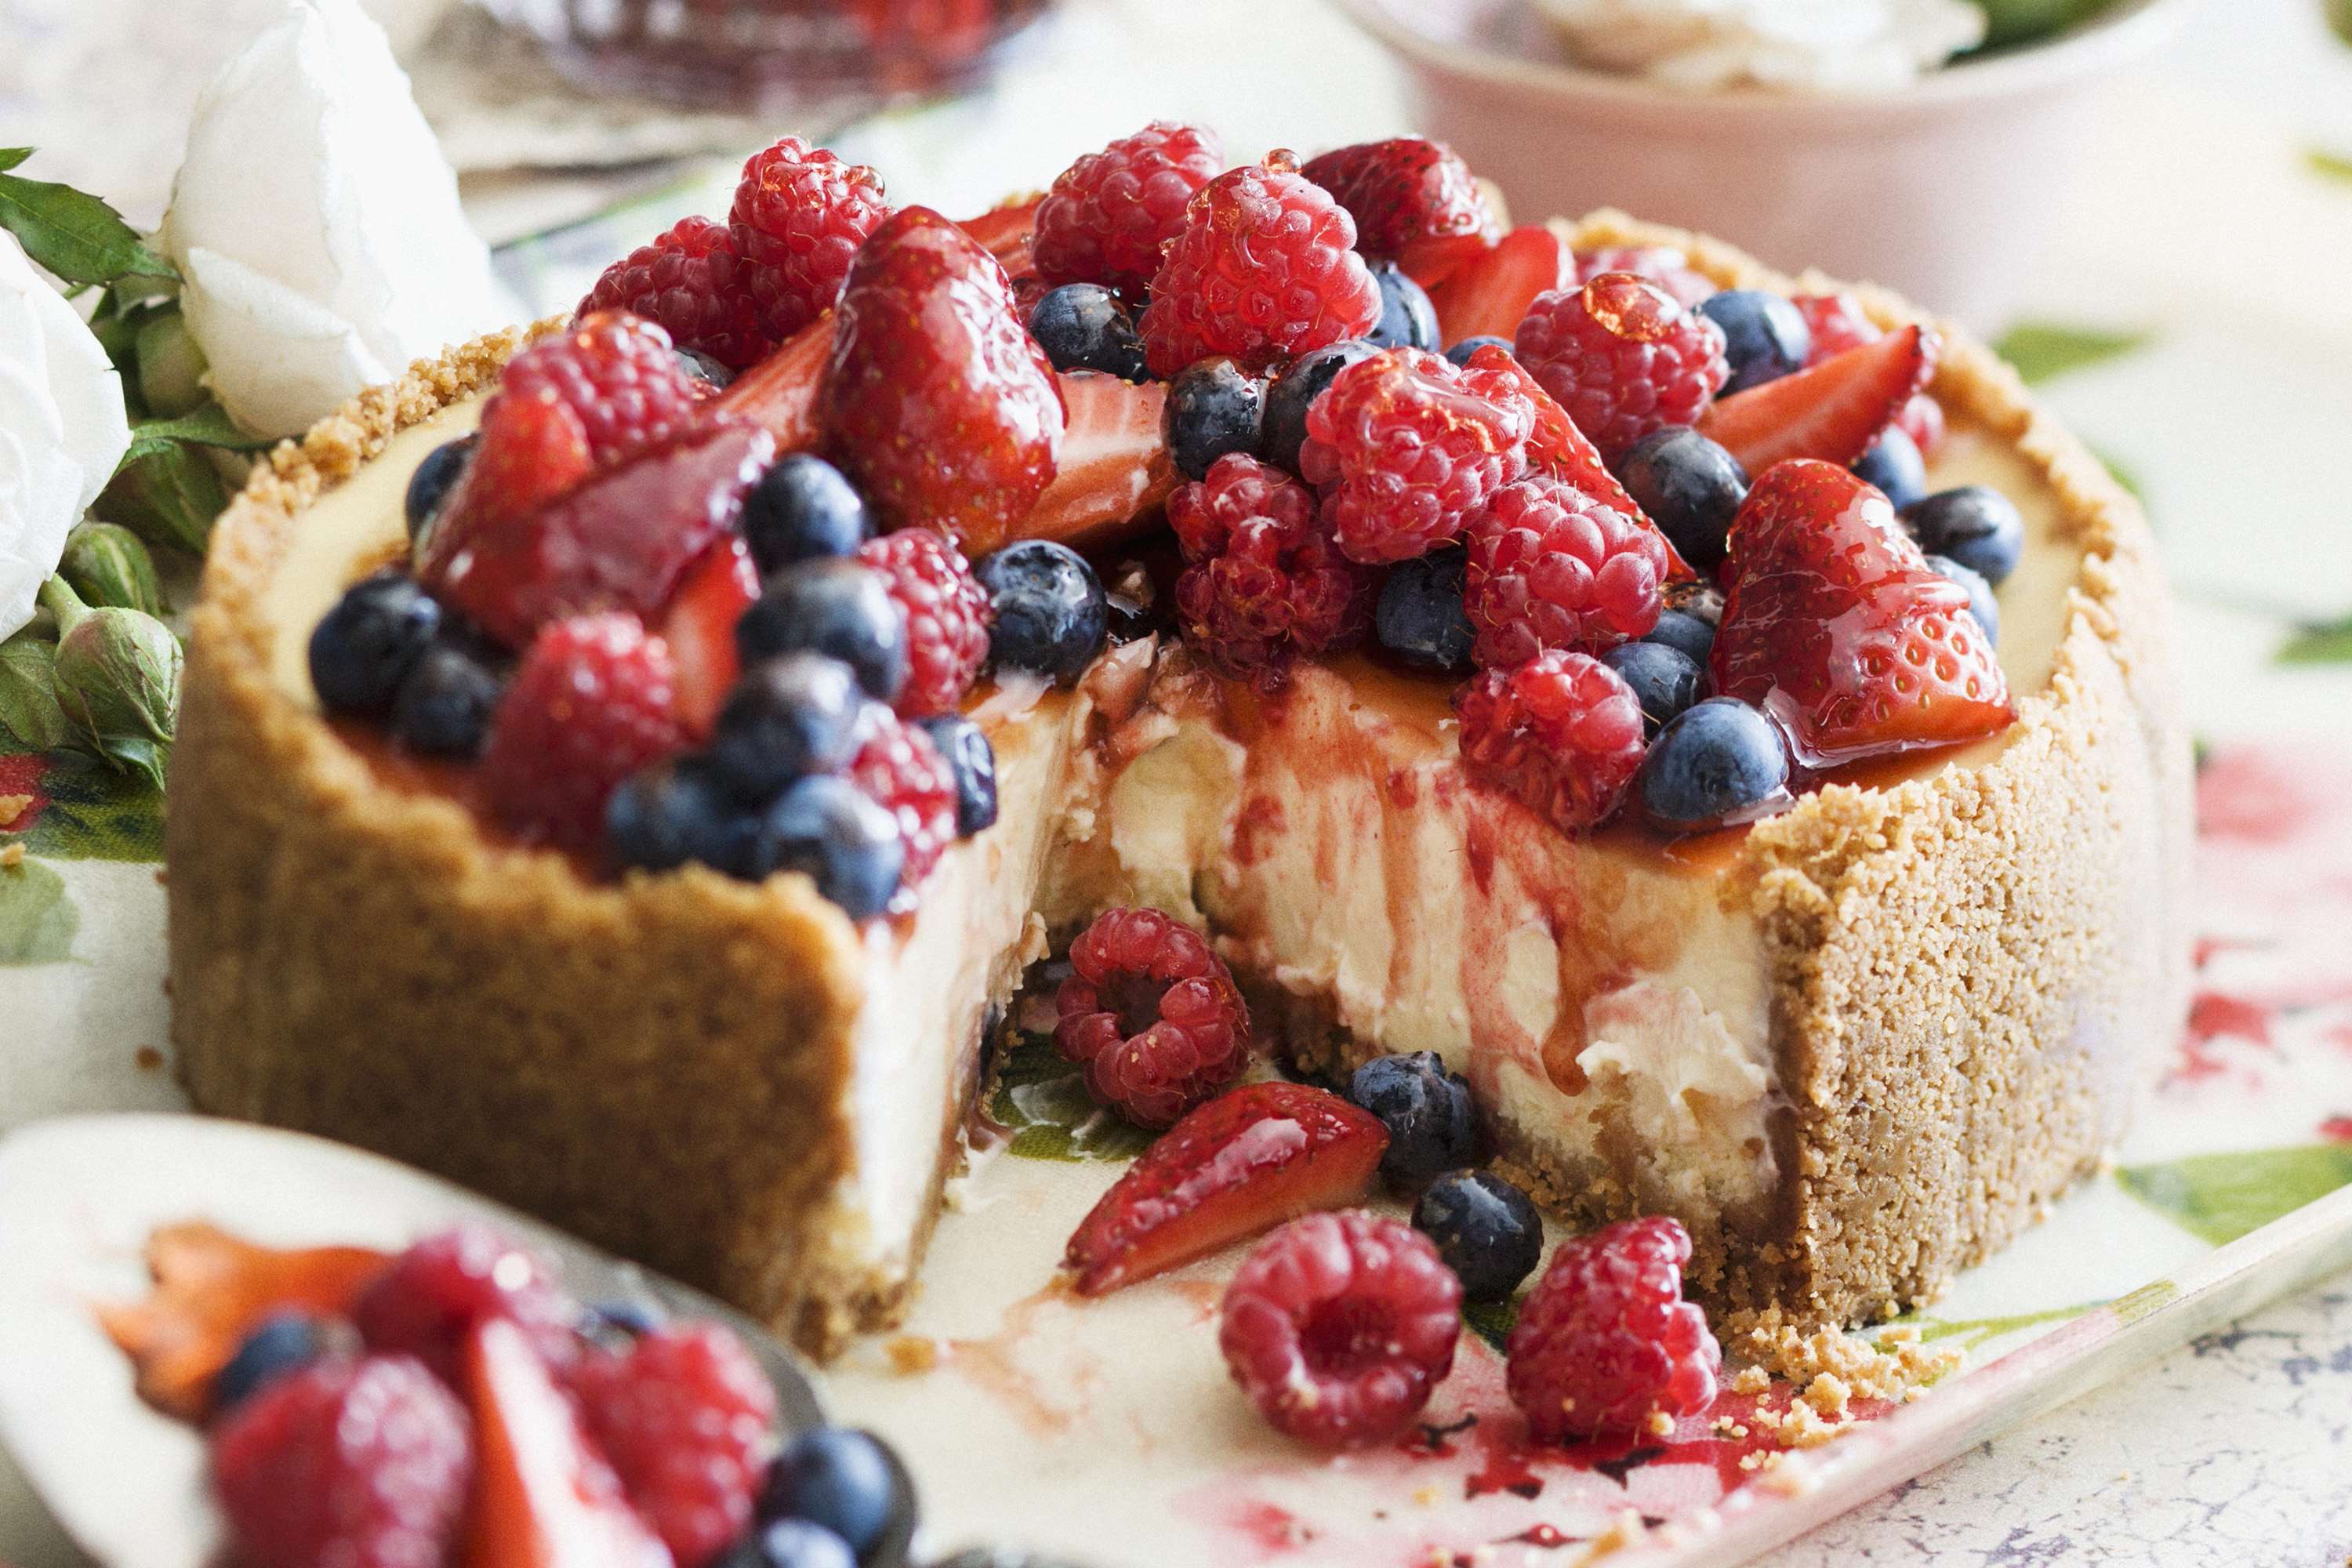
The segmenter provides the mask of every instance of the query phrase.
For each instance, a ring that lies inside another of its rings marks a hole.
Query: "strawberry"
[[[1554,232],[1539,225],[1513,228],[1489,251],[1466,262],[1442,284],[1432,289],[1443,342],[1451,344],[1473,336],[1490,335],[1510,339],[1538,294],[1576,286],[1576,262],[1572,251]]]
[[[1817,768],[1870,755],[1966,741],[1996,732],[2014,718],[2001,667],[1969,611],[1967,590],[1930,569],[1881,492],[1841,466],[1801,458],[1780,464],[1762,474],[1734,518],[1726,567],[1727,597],[1710,662],[1717,691],[1765,710],[1787,731],[1799,761]]]
[[[1073,1234],[1064,1260],[1082,1295],[1100,1295],[1175,1267],[1314,1209],[1339,1207],[1365,1194],[1389,1141],[1386,1128],[1371,1114],[1321,1089],[1276,1079],[1237,1088],[1192,1110],[1159,1139],[1103,1196]]]
[[[672,710],[689,739],[698,742],[709,739],[719,710],[741,667],[733,631],[737,621],[760,595],[760,580],[748,547],[740,538],[730,536],[721,540],[685,574],[658,626],[676,667]]]
[[[966,234],[998,259],[1009,276],[1017,278],[1034,269],[1031,251],[1034,236],[1036,215],[1042,198],[1033,196],[1024,201],[1008,203],[959,225]]]
[[[830,360],[835,331],[836,314],[828,311],[751,370],[737,377],[711,405],[721,416],[731,416],[770,432],[781,454],[809,449],[819,444],[818,400],[825,368]]]
[[[1095,545],[1118,536],[1129,525],[1155,510],[1179,482],[1163,435],[1166,384],[1130,384],[1112,375],[1083,371],[1063,374],[1056,378],[1068,414],[1055,475],[1031,511],[1013,530],[1013,537],[1053,539],[1075,546]]]
[[[1004,271],[990,254],[955,225],[927,208],[908,207],[884,222],[857,254],[844,290],[820,404],[824,434],[886,527],[927,526],[950,533],[974,556],[1003,543],[1053,479],[1066,417],[1051,369],[1016,314]]]
[[[464,467],[450,494],[433,519],[419,554],[419,574],[427,587],[438,590],[451,562],[485,530],[547,505],[585,479],[595,468],[585,426],[575,411],[551,392],[530,397],[496,395],[485,405],[475,455]]]
[[[1931,377],[1938,348],[1937,336],[1913,323],[1808,368],[1713,402],[1700,416],[1696,428],[1731,452],[1752,475],[1789,458],[1811,458],[1846,466],[1867,451]]]

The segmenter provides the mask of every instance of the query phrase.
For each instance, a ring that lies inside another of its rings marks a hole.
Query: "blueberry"
[[[1926,563],[1935,572],[1966,588],[1969,596],[1969,611],[1981,627],[1988,641],[1997,646],[1999,634],[1999,605],[1992,586],[1983,574],[1948,556],[1928,555]]]
[[[858,1557],[839,1535],[823,1526],[798,1519],[782,1519],[756,1528],[719,1560],[718,1568],[857,1568]]]
[[[856,921],[881,912],[899,886],[904,859],[904,845],[893,815],[842,776],[814,774],[793,783],[759,816],[751,865],[761,876],[772,870],[802,871],[812,878],[819,893]]]
[[[605,835],[609,856],[617,866],[659,872],[696,860],[730,873],[747,856],[753,817],[740,808],[704,759],[688,758],[646,768],[623,783],[606,801]]]
[[[1460,1170],[1440,1176],[1426,1188],[1414,1206],[1411,1222],[1434,1242],[1442,1258],[1458,1276],[1465,1300],[1474,1302],[1506,1301],[1538,1262],[1544,1240],[1540,1217],[1528,1194],[1516,1185],[1485,1170]]]
[[[1029,329],[1057,371],[1090,370],[1107,373],[1135,384],[1148,379],[1143,348],[1131,318],[1113,291],[1097,283],[1074,283],[1052,289],[1040,300],[1029,317]]]
[[[849,665],[868,695],[886,702],[894,699],[908,679],[908,660],[904,616],[876,573],[855,562],[833,557],[803,560],[768,576],[762,595],[739,619],[735,634],[739,654],[745,668],[779,654],[805,650],[827,655]]]
[[[1351,339],[1314,350],[1299,357],[1271,385],[1266,393],[1261,451],[1266,460],[1296,474],[1301,447],[1306,437],[1307,411],[1312,403],[1344,368],[1381,352],[1373,344],[1362,339]]]
[[[977,725],[959,714],[942,714],[915,721],[929,734],[949,764],[957,786],[959,837],[970,837],[993,825],[998,816],[995,763],[992,743]]]
[[[394,697],[390,721],[392,736],[409,750],[425,755],[469,759],[479,755],[491,717],[503,689],[502,679],[485,658],[446,636],[428,647],[403,680]]]
[[[2021,515],[2007,496],[1990,487],[1970,485],[1931,494],[1899,509],[1902,521],[1926,553],[1945,556],[1981,575],[1997,588],[2014,569],[2022,552],[2024,529]]]
[[[308,646],[309,670],[322,703],[333,712],[380,716],[389,711],[403,681],[432,643],[443,617],[440,605],[411,578],[396,573],[379,573],[351,587],[314,628]]]
[[[1697,703],[1664,727],[1651,745],[1633,785],[1643,816],[1654,826],[1669,833],[1697,831],[1739,820],[1786,788],[1790,764],[1780,733],[1762,712],[1735,700],[1718,697]]]
[[[1377,599],[1374,620],[1378,643],[1411,668],[1458,674],[1470,668],[1475,631],[1465,609],[1466,552],[1448,547],[1398,563],[1391,572]]]
[[[1367,337],[1371,343],[1381,349],[1411,348],[1434,352],[1440,347],[1439,329],[1434,309],[1425,290],[1393,262],[1377,262],[1370,268],[1380,290],[1382,315]]]
[[[798,1518],[835,1531],[850,1546],[862,1568],[882,1568],[903,1562],[916,1524],[917,1503],[911,1480],[897,1456],[878,1439],[863,1431],[822,1426],[797,1436],[774,1459],[764,1485],[759,1513],[763,1521]]]
[[[1218,458],[1230,453],[1255,453],[1259,450],[1266,384],[1247,374],[1231,357],[1217,356],[1195,362],[1178,374],[1170,384],[1164,414],[1166,438],[1178,470],[1191,479],[1202,479]]]
[[[1654,521],[1690,565],[1702,574],[1711,574],[1726,556],[1728,527],[1749,489],[1749,478],[1738,459],[1720,445],[1685,426],[1668,426],[1642,437],[1619,461],[1618,476],[1633,500]]]
[[[1602,661],[1617,672],[1633,690],[1642,707],[1647,732],[1655,737],[1661,727],[1696,703],[1704,693],[1705,679],[1701,666],[1684,652],[1664,643],[1643,640],[1621,644],[1602,654]]]
[[[1422,1052],[1373,1058],[1354,1073],[1347,1097],[1381,1120],[1390,1133],[1390,1142],[1380,1164],[1383,1175],[1398,1188],[1412,1188],[1444,1172],[1467,1164],[1476,1157],[1476,1130],[1469,1087],[1461,1077],[1447,1070],[1436,1052]]]
[[[674,350],[688,375],[692,379],[718,389],[724,389],[731,384],[737,374],[708,353],[692,348],[680,347]]]
[[[1677,651],[1704,670],[1709,662],[1717,627],[1701,616],[1684,609],[1667,608],[1661,611],[1657,623],[1642,640],[1646,643],[1660,645]]]
[[[821,458],[803,453],[786,456],[770,468],[746,498],[741,522],[756,564],[763,574],[772,573],[804,559],[849,555],[872,531],[864,500],[839,469]]]
[[[609,1299],[588,1304],[583,1310],[582,1331],[591,1336],[610,1339],[632,1340],[660,1329],[667,1320],[657,1308],[646,1301],[620,1299]]]
[[[1445,357],[1456,365],[1466,366],[1472,357],[1479,348],[1491,345],[1515,353],[1515,346],[1511,339],[1494,335],[1478,335],[1461,340],[1445,351]]]
[[[404,494],[404,509],[408,536],[412,542],[419,539],[467,465],[478,443],[478,436],[469,435],[435,447],[413,471]]]
[[[1049,540],[1019,541],[983,558],[974,568],[975,577],[991,596],[993,616],[990,655],[997,667],[1032,670],[1067,684],[1084,672],[1104,644],[1109,624],[1106,594],[1092,567],[1072,549]]]
[[[1875,445],[1852,466],[1854,474],[1879,489],[1898,510],[1913,503],[1926,495],[1927,478],[1925,462],[1911,437],[1899,427],[1889,427]]]
[[[269,1384],[324,1356],[333,1348],[328,1324],[320,1319],[295,1310],[271,1312],[247,1334],[215,1378],[212,1397],[215,1415],[230,1410]]]
[[[1709,296],[1696,307],[1697,311],[1714,321],[1723,331],[1730,374],[1720,392],[1730,395],[1792,373],[1804,365],[1811,349],[1811,331],[1805,320],[1790,300],[1775,293],[1756,289],[1725,289]]]
[[[854,673],[842,661],[808,651],[773,657],[746,669],[730,689],[717,720],[709,758],[718,778],[741,801],[756,804],[771,800],[789,784],[809,773],[835,772],[845,763],[857,748],[863,700]]]

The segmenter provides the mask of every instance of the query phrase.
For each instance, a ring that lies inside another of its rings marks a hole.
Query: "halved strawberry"
[[[1048,538],[1076,546],[1104,543],[1162,504],[1179,480],[1163,437],[1166,384],[1136,384],[1101,373],[1076,371],[1057,376],[1068,419],[1054,479],[1026,516],[1012,526],[1010,538]]]
[[[1279,1079],[1239,1087],[1192,1110],[1153,1143],[1097,1205],[1071,1237],[1065,1260],[1082,1295],[1099,1295],[1166,1270],[1315,1209],[1340,1207],[1363,1196],[1389,1140],[1380,1119],[1326,1090]]]
[[[1790,458],[1811,458],[1841,465],[1850,464],[1869,449],[1931,377],[1939,346],[1936,334],[1912,324],[1795,373],[1715,401],[1701,414],[1696,428],[1731,452],[1752,475]]]
[[[706,741],[741,667],[733,631],[743,613],[759,596],[761,585],[748,547],[740,537],[724,537],[685,574],[658,626],[675,665],[674,712],[691,741]]]
[[[1780,722],[1800,762],[1819,768],[1866,756],[1962,742],[1999,731],[2015,717],[2003,673],[1991,645],[1969,610],[1968,590],[1931,570],[1881,492],[1840,465],[1800,458],[1777,465],[1759,477],[1731,524],[1725,607],[1710,660],[1717,691],[1760,708]]]
[[[477,1468],[461,1560],[465,1568],[669,1568],[671,1554],[628,1505],[612,1468],[587,1442],[572,1405],[534,1352],[523,1330],[510,1321],[492,1319],[469,1334],[461,1360],[461,1389],[474,1415]]]
[[[498,395],[485,405],[477,447],[422,543],[417,565],[425,585],[437,588],[448,563],[485,529],[526,514],[554,500],[586,478],[595,468],[585,427],[576,412],[549,391],[533,395]]]
[[[1539,226],[1524,226],[1508,231],[1489,251],[1470,260],[1432,292],[1443,342],[1450,345],[1469,337],[1486,335],[1511,338],[1537,296],[1548,291],[1576,287],[1576,261],[1570,247],[1549,228]]]
[[[964,220],[959,226],[1003,265],[1008,276],[1016,279],[1035,269],[1030,252],[1034,235],[1036,212],[1042,197],[1032,196],[1025,200],[1003,205],[974,218]]]
[[[1396,259],[1400,268],[1426,289],[1433,289],[1484,258],[1495,248],[1496,242],[1490,232],[1434,236],[1411,240],[1399,250]]]
[[[818,396],[834,341],[836,316],[829,310],[757,365],[739,376],[708,405],[718,417],[732,416],[770,432],[780,453],[808,450],[819,443]]]

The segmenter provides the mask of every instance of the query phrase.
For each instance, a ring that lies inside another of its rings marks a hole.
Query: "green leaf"
[[[189,443],[242,450],[257,450],[274,445],[272,438],[253,437],[237,427],[216,401],[211,401],[178,418],[147,420],[132,426],[131,442],[123,460],[125,464],[178,443]]]
[[[2194,1234],[2218,1246],[2230,1242],[2352,1182],[2352,1143],[2332,1142],[2286,1148],[2194,1156],[2172,1162],[2121,1168],[2116,1174],[2125,1191]]]
[[[1025,1158],[1073,1161],[1122,1161],[1135,1158],[1156,1136],[1095,1105],[1086,1091],[1079,1068],[1056,1054],[1047,1035],[1018,1034],[1010,1037],[989,1107],[992,1118],[1013,1131],[1009,1152]]]
[[[2329,0],[2327,10],[2330,24],[2339,37],[2348,44],[2352,44],[2352,0]]]
[[[40,788],[48,802],[28,831],[27,844],[35,852],[58,858],[152,863],[162,859],[164,798],[152,775],[117,771],[103,761],[77,752],[56,752],[41,778]]]
[[[18,166],[32,155],[36,149],[29,146],[0,149],[0,174]]]
[[[227,504],[227,495],[218,474],[199,447],[168,439],[119,468],[93,509],[99,516],[128,526],[152,545],[168,546],[201,554],[214,521]]]
[[[2332,621],[2305,624],[2291,635],[2276,654],[2279,662],[2290,664],[2308,664],[2352,662],[2352,614]]]
[[[0,226],[13,231],[34,260],[68,283],[110,284],[129,275],[174,279],[178,275],[168,260],[150,249],[117,212],[101,199],[65,185],[0,174]]]
[[[1980,47],[1989,49],[2007,47],[2034,42],[2076,24],[2102,8],[2109,0],[1978,0],[1988,19],[1987,35]]]
[[[54,692],[55,646],[26,632],[0,644],[0,737],[20,751],[46,752],[68,743],[71,731]]]
[[[17,965],[58,962],[68,958],[79,924],[79,911],[68,893],[62,877],[54,868],[32,858],[24,858],[12,867],[0,867],[0,964]]]
[[[2013,365],[2027,383],[2035,384],[2135,351],[2151,341],[2155,333],[2148,330],[2116,331],[2080,327],[2044,321],[2022,321],[2011,328],[1995,343],[1996,352]]]
[[[2305,150],[2305,158],[2306,167],[2322,177],[2343,182],[2352,182],[2352,156],[2322,148],[2315,147]]]

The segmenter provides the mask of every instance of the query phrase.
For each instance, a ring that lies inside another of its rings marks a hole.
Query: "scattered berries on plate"
[[[1601,273],[1574,291],[1555,292],[1538,299],[1514,335],[1516,354],[1608,460],[1614,461],[1643,435],[1664,425],[1692,425],[1728,376],[1722,330],[1713,321],[1686,309],[1661,286],[1628,272]]]
[[[1465,1300],[1475,1302],[1507,1301],[1540,1259],[1544,1237],[1540,1217],[1528,1194],[1505,1178],[1485,1170],[1459,1170],[1440,1176],[1424,1188],[1412,1211],[1412,1226],[1430,1238],[1460,1281]]]
[[[991,742],[977,724],[959,714],[941,714],[918,721],[918,726],[929,734],[953,774],[957,798],[957,834],[966,839],[993,825],[999,810],[994,754]]]
[[[1033,251],[1039,276],[1049,284],[1089,283],[1101,286],[1139,300],[1159,269],[1164,247],[1183,229],[1191,202],[1224,167],[1222,144],[1213,130],[1180,122],[1156,121],[1076,161],[1058,176],[1037,208]]]
[[[1700,1307],[1682,1300],[1681,1267],[1690,1258],[1690,1239],[1678,1221],[1652,1217],[1625,1221],[1560,1244],[1538,1283],[1525,1300],[1507,1344],[1507,1388],[1538,1440],[1552,1442],[1643,1431],[1654,1415],[1684,1416],[1702,1412],[1714,1399],[1721,1353]]]
[[[728,221],[762,330],[777,344],[803,330],[839,300],[855,255],[889,213],[880,176],[868,166],[845,164],[835,154],[787,136],[747,159],[730,208]]]
[[[1737,459],[1718,445],[1687,426],[1668,425],[1642,437],[1621,457],[1616,472],[1631,498],[1666,537],[1685,561],[1701,574],[1712,574],[1726,555],[1730,523],[1749,487],[1749,477]]]
[[[1714,698],[1695,703],[1669,720],[1652,742],[1633,787],[1642,817],[1662,833],[1677,834],[1703,831],[1753,819],[1783,800],[1790,771],[1786,745],[1772,721],[1757,710],[1729,698]]]
[[[1661,587],[1667,570],[1666,551],[1657,532],[1559,479],[1541,475],[1503,487],[1471,522],[1468,532],[1466,607],[1477,630],[1476,658],[1489,668],[1522,664],[1544,648],[1569,648],[1595,653],[1651,630],[1662,608]]]
[[[664,327],[677,348],[705,354],[730,372],[744,370],[766,356],[775,346],[765,327],[732,231],[724,224],[701,216],[688,216],[652,241],[608,266],[579,306],[580,315],[600,310],[625,310]]]
[[[952,710],[968,692],[989,657],[991,613],[989,595],[977,581],[962,553],[945,537],[928,529],[909,528],[872,539],[858,548],[856,558],[878,574],[905,620],[909,674],[893,703],[898,714],[909,718]]]
[[[880,575],[854,559],[815,558],[802,561],[769,576],[760,599],[738,620],[735,636],[741,662],[747,668],[768,658],[794,651],[815,652],[843,661],[856,673],[866,694],[878,701],[892,702],[908,680],[908,662],[906,620]]]
[[[1248,1011],[1228,970],[1202,934],[1152,909],[1112,909],[1098,917],[1069,947],[1072,973],[1059,988],[1055,1044],[1061,1056],[1080,1065],[1093,1098],[1142,1126],[1165,1129],[1234,1079],[1247,1063],[1251,1041]]]
[[[1467,553],[1460,548],[1445,547],[1395,565],[1383,580],[1373,614],[1375,637],[1380,647],[1409,668],[1449,674],[1465,674],[1473,666],[1473,647],[1477,631],[1464,603],[1468,572]]]
[[[1099,283],[1069,283],[1046,291],[1029,312],[1027,325],[1055,368],[1060,371],[1091,370],[1108,374],[1130,382],[1143,382],[1148,375],[1140,338],[1124,304],[1111,289]]]
[[[453,1383],[458,1347],[468,1331],[492,1317],[518,1322],[542,1357],[561,1362],[572,1348],[570,1314],[542,1262],[532,1253],[487,1227],[470,1223],[421,1239],[398,1256],[363,1290],[352,1307],[352,1319],[370,1351],[412,1354]]]
[[[1255,454],[1260,447],[1267,387],[1265,382],[1248,374],[1231,357],[1220,355],[1196,361],[1175,374],[1169,386],[1164,414],[1167,446],[1179,473],[1191,479],[1202,479],[1219,458],[1231,453]]]
[[[1944,556],[1979,574],[1996,588],[2014,571],[2023,549],[2024,527],[2021,511],[2006,495],[1988,486],[1969,485],[1933,493],[1899,509],[1900,522],[1926,554]]]
[[[1454,692],[1454,707],[1461,721],[1461,752],[1471,777],[1517,799],[1564,832],[1576,833],[1598,825],[1613,814],[1643,758],[1644,730],[1640,703],[1623,679],[1599,660],[1580,652],[1553,647],[1516,667],[1489,669]]]
[[[760,572],[768,574],[805,559],[849,555],[871,536],[872,527],[863,500],[836,466],[812,453],[792,453],[781,458],[764,473],[744,500],[742,530]]]
[[[772,1384],[732,1331],[709,1321],[663,1326],[638,1337],[624,1352],[592,1352],[573,1368],[568,1379],[590,1436],[617,1475],[630,1503],[667,1546],[677,1568],[704,1568],[750,1528],[769,1455],[778,1409]]]
[[[905,1562],[919,1517],[917,1494],[903,1464],[887,1445],[865,1431],[821,1426],[797,1436],[775,1457],[760,1499],[762,1520],[799,1520],[819,1526],[843,1540],[864,1568],[895,1568]]]
[[[1230,675],[1277,670],[1291,655],[1329,652],[1360,641],[1369,623],[1372,595],[1370,572],[1344,555],[1318,520],[1314,495],[1291,476],[1238,453],[1220,459],[1205,480],[1179,488],[1169,500],[1168,517],[1189,563],[1173,588],[1178,613],[1188,638]]]
[[[1410,1192],[1445,1171],[1470,1164],[1477,1156],[1478,1135],[1475,1104],[1466,1080],[1448,1068],[1434,1051],[1375,1056],[1356,1069],[1347,1089],[1349,1100],[1379,1118],[1391,1136],[1380,1166],[1383,1177],[1398,1191]]]
[[[1342,552],[1353,560],[1376,564],[1415,557],[1455,537],[1496,491],[1524,473],[1535,409],[1514,392],[1494,399],[1481,372],[1458,368],[1440,356],[1417,350],[1391,350],[1345,368],[1308,409],[1308,441],[1300,453],[1301,476],[1324,489],[1323,515]]]
[[[247,1331],[212,1381],[211,1409],[216,1419],[275,1382],[328,1356],[340,1348],[329,1321],[303,1310],[282,1310],[271,1312]]]
[[[980,560],[973,574],[990,599],[993,618],[990,658],[996,668],[1034,671],[1066,685],[1076,680],[1105,644],[1109,622],[1107,595],[1092,566],[1079,553],[1055,541],[1029,540],[1013,543]]]
[[[484,798],[498,818],[524,839],[574,849],[591,849],[600,838],[608,795],[628,776],[684,747],[673,701],[674,668],[667,646],[631,615],[606,613],[551,621],[533,639],[493,714],[479,768]]]

